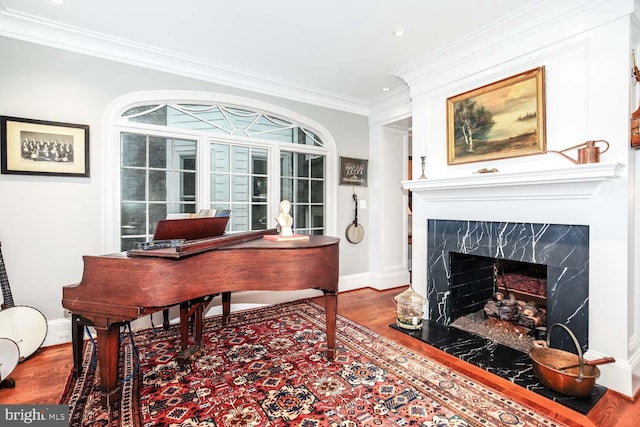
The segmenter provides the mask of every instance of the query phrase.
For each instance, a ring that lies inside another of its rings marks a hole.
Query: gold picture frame
[[[4,116],[0,116],[1,174],[70,176],[75,177],[89,177],[89,125],[84,125],[46,121]]]
[[[458,95],[447,99],[447,156],[449,165],[501,159],[546,153],[544,67],[539,67]]]

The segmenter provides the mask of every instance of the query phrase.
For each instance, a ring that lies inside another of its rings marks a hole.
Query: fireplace
[[[520,223],[479,221],[441,220],[428,219],[427,224],[427,292],[429,319],[441,325],[448,325],[464,311],[476,309],[490,297],[493,292],[495,260],[514,261],[542,267],[545,271],[546,324],[561,323],[569,327],[577,338],[584,352],[588,349],[589,271],[589,227],[578,225]],[[469,280],[470,284],[462,293],[456,280],[465,264],[474,264],[474,269],[487,272],[483,274],[477,271],[472,274],[478,280]],[[575,351],[569,337],[555,334],[551,338],[552,347]],[[474,256],[470,258],[460,258],[458,254]],[[535,274],[540,275],[541,268],[536,266]],[[465,294],[467,298],[460,299],[459,294]]]
[[[450,299],[452,325],[488,338],[501,337],[505,338],[495,340],[527,352],[531,348],[534,339],[544,339],[546,335],[546,265],[474,255],[450,252],[451,275],[450,280]]]

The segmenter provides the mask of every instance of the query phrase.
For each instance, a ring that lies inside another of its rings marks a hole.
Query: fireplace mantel
[[[604,182],[619,177],[623,166],[619,163],[593,163],[564,168],[530,171],[484,173],[476,173],[471,175],[443,178],[425,179],[402,181],[402,188],[410,190],[427,200],[455,201],[484,200],[527,200],[550,199],[586,199],[592,197],[598,186]]]

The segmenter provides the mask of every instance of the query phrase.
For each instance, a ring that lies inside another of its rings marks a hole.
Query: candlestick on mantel
[[[422,173],[419,179],[427,179],[427,177],[425,174],[425,162],[426,156],[421,156],[421,165]]]

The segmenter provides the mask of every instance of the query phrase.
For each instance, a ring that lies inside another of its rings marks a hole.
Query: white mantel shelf
[[[442,178],[410,180],[402,181],[402,188],[413,192],[425,199],[434,201],[505,200],[571,199],[582,199],[592,197],[599,185],[620,176],[623,165],[619,163],[592,163],[565,168],[531,171],[504,172],[486,173],[476,173],[465,176]]]

